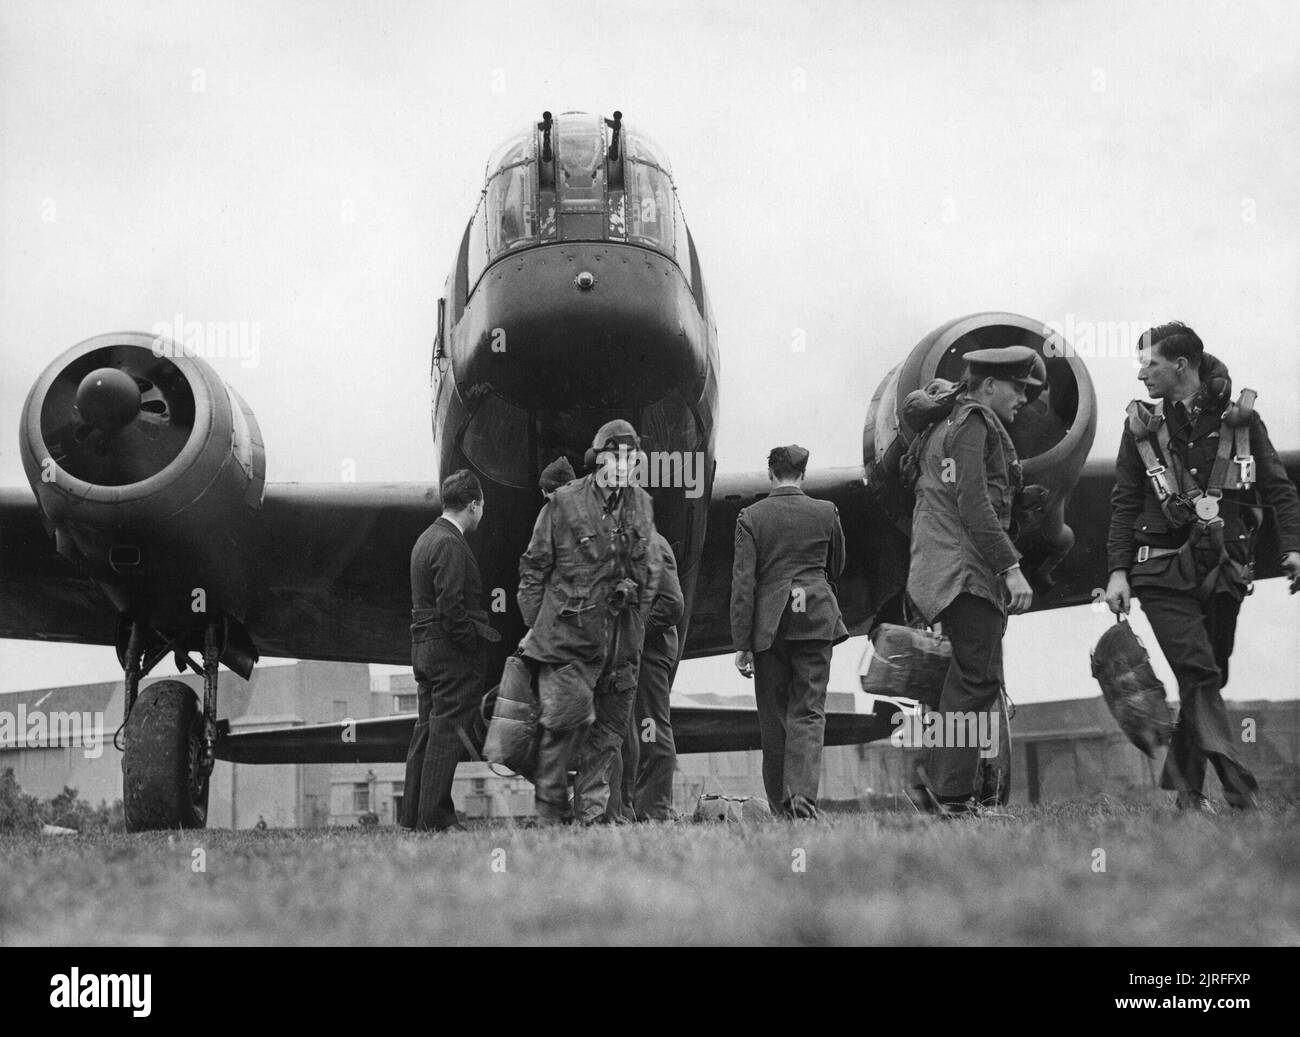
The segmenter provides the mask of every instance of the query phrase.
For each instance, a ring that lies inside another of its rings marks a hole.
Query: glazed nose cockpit
[[[581,112],[543,113],[542,118],[497,147],[489,157],[481,197],[462,244],[447,353],[458,394],[472,413],[483,409],[488,396],[523,411],[646,407],[674,393],[692,408],[704,392],[708,362],[707,304],[697,259],[663,152],[615,111],[611,117]]]
[[[591,113],[570,112],[554,117],[547,111],[536,125],[506,141],[489,157],[483,198],[469,231],[467,287],[471,293],[487,267],[508,254],[531,246],[570,241],[631,243],[652,249],[672,258],[689,282],[695,275],[691,243],[671,179],[671,169],[661,149],[642,134],[626,126],[617,110],[610,119]]]

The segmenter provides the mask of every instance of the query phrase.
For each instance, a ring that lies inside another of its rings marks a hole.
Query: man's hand
[[[735,665],[742,676],[748,679],[753,677],[754,672],[753,655],[753,651],[739,651],[735,657]]]
[[[1009,594],[1008,614],[1020,614],[1029,610],[1033,599],[1033,591],[1020,568],[1016,566],[1006,571],[1003,575],[1005,585]]]
[[[1300,552],[1292,551],[1284,555],[1282,561],[1282,567],[1291,581],[1290,588],[1290,593],[1294,594],[1300,591]]]
[[[1131,594],[1126,572],[1121,569],[1117,569],[1110,574],[1105,594],[1105,600],[1112,613],[1116,615],[1129,613],[1131,605]]]

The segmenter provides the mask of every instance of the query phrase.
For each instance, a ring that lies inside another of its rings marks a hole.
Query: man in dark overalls
[[[1258,782],[1241,760],[1220,690],[1226,685],[1239,608],[1251,581],[1254,545],[1266,507],[1273,513],[1283,569],[1293,580],[1300,578],[1300,501],[1253,405],[1255,393],[1247,389],[1234,405],[1227,367],[1206,353],[1194,330],[1175,321],[1144,332],[1139,341],[1141,366],[1138,374],[1155,406],[1136,401],[1130,404],[1117,460],[1108,543],[1109,581],[1105,597],[1113,613],[1129,612],[1131,594],[1136,594],[1179,684],[1180,714],[1161,776],[1160,787],[1174,791],[1179,809],[1213,812],[1202,792],[1207,761],[1215,768],[1230,807],[1252,809]]]
[[[915,796],[926,810],[946,817],[978,812],[973,793],[981,748],[967,719],[988,715],[987,732],[994,729],[1003,676],[1002,643],[1008,615],[1026,611],[1032,603],[1032,591],[1019,566],[1019,554],[1009,534],[1014,499],[1020,487],[1020,466],[1008,430],[1031,391],[1042,387],[1040,359],[1026,346],[968,351],[964,390],[950,415],[931,429],[922,449],[916,486],[907,594],[928,623],[939,622],[952,647],[952,658],[941,693],[939,711],[945,735],[956,734],[958,721],[966,725],[959,739],[930,749],[919,771]]]
[[[628,421],[613,420],[598,429],[587,460],[596,467],[590,475],[557,487],[539,514],[529,546],[520,560],[519,609],[529,630],[520,646],[525,655],[539,663],[540,737],[534,785],[539,823],[544,825],[569,822],[594,823],[604,816],[610,793],[609,769],[623,738],[637,684],[637,663],[661,567],[652,543],[654,510],[648,493],[633,483],[632,474],[638,461],[639,439]],[[568,802],[567,772],[576,768],[573,809]]]

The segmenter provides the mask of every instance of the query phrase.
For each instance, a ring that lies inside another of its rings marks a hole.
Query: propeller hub
[[[83,422],[105,433],[114,433],[131,423],[139,412],[142,396],[136,381],[124,371],[117,368],[103,367],[90,372],[81,380],[76,393],[76,410]]]

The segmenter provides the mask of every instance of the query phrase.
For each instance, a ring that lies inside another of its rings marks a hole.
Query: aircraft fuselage
[[[716,337],[697,257],[666,173],[656,164],[641,196],[614,190],[606,174],[603,193],[586,182],[575,202],[559,174],[560,188],[546,198],[545,141],[540,126],[532,141],[525,139],[504,171],[490,169],[480,205],[466,231],[439,307],[440,325],[432,369],[433,424],[439,479],[462,467],[474,471],[484,485],[485,515],[471,542],[476,548],[493,623],[503,634],[499,656],[512,652],[525,629],[515,601],[519,562],[544,499],[537,484],[541,469],[563,455],[583,475],[585,454],[599,425],[616,416],[630,421],[641,435],[647,463],[640,468],[640,482],[653,498],[656,526],[673,546],[687,604],[683,644],[704,540],[713,479],[719,372]],[[607,121],[565,114],[552,141],[552,164],[563,173],[567,147],[611,161]],[[496,184],[508,176],[520,203],[513,211]],[[639,183],[631,156],[624,165],[624,183]],[[514,242],[495,256],[489,248],[493,240]],[[486,262],[478,254],[480,243],[489,247]]]

